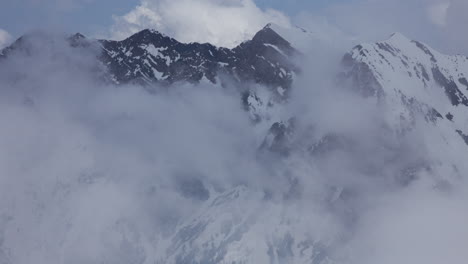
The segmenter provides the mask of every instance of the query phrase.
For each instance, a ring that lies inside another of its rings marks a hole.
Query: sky
[[[303,27],[317,27],[316,20],[322,21],[320,25],[330,25],[354,38],[369,41],[379,40],[397,31],[405,34],[410,38],[426,42],[444,51],[454,53],[468,53],[466,46],[467,37],[459,33],[458,26],[454,26],[468,23],[465,15],[468,10],[468,2],[461,0],[331,0],[205,0],[3,0],[0,12],[0,47],[4,46],[27,32],[38,29],[45,29],[71,33],[79,32],[87,36],[95,38],[122,39],[145,28],[153,28],[169,35],[181,41],[190,41],[209,42],[216,45],[231,47],[249,38],[264,25],[271,22],[287,27],[293,24]]]
[[[4,0],[0,12],[0,26],[15,36],[20,35],[34,27],[56,23],[67,28],[89,34],[94,34],[105,29],[111,25],[113,21],[112,17],[115,16],[123,15],[139,4],[140,0],[47,0],[43,1],[33,0]],[[259,7],[264,9],[269,8],[273,8],[281,11],[289,15],[294,15],[305,8],[310,9],[321,8],[331,2],[335,2],[338,0],[318,0],[314,1],[302,0],[281,1],[279,0],[257,0],[256,2]],[[54,16],[47,16],[52,13]]]
[[[0,47],[8,45],[11,41],[32,30],[43,29],[69,33],[79,32],[91,38],[122,39],[145,28],[153,28],[184,42],[196,41],[207,42],[220,46],[232,47],[249,38],[266,24],[272,22],[283,26],[298,25],[302,27],[325,27],[329,31],[342,31],[348,35],[361,41],[372,41],[381,40],[394,32],[400,32],[412,39],[416,39],[430,44],[434,47],[447,53],[468,53],[468,49],[465,44],[468,40],[465,34],[458,34],[463,29],[458,26],[468,24],[465,14],[468,10],[468,2],[463,0],[313,0],[147,0],[2,0],[0,11]]]
[[[6,46],[19,37],[28,32],[39,29],[52,30],[69,34],[79,32],[91,38],[123,39],[145,28],[152,28],[183,42],[209,42],[218,46],[233,47],[250,38],[266,24],[271,22],[287,28],[293,25],[297,25],[307,29],[313,28],[322,30],[326,34],[333,32],[341,32],[343,36],[354,39],[358,42],[373,42],[385,39],[394,32],[400,32],[408,37],[425,43],[447,54],[468,54],[468,38],[466,34],[460,34],[468,23],[468,0],[342,0],[231,0],[2,0],[2,7],[0,11],[0,48]]]

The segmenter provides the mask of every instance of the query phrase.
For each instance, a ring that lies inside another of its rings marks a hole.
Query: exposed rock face
[[[118,84],[133,82],[144,84],[169,84],[181,81],[198,83],[204,80],[213,83],[225,81],[259,83],[275,89],[280,88],[286,90],[290,89],[293,79],[293,72],[299,70],[292,62],[292,58],[297,52],[290,44],[273,30],[269,24],[249,40],[232,49],[216,47],[208,43],[181,43],[154,30],[147,29],[137,33],[122,41],[102,40],[91,40],[78,33],[68,38],[72,47],[95,47],[97,43],[102,50],[98,59],[107,67],[111,80]],[[15,50],[22,50],[27,53],[31,51],[26,40],[29,36],[20,37],[14,44],[4,50],[1,56],[5,57]],[[286,96],[282,92],[279,97]]]
[[[394,33],[388,40],[371,44],[364,44],[356,47],[344,57],[343,64],[346,69],[343,74],[346,80],[350,81],[361,90],[362,94],[366,96],[374,96],[380,101],[392,106],[393,112],[392,116],[400,127],[413,123],[416,113],[423,114],[427,121],[432,122],[436,125],[452,127],[454,133],[457,130],[468,131],[467,125],[465,121],[468,113],[468,90],[466,84],[466,77],[468,73],[468,58],[464,56],[450,56],[444,55],[419,42],[410,40],[398,33]]]
[[[468,171],[466,159],[468,152],[468,57],[444,55],[419,42],[409,40],[400,34],[395,34],[386,41],[358,45],[345,55],[342,61],[343,70],[339,75],[340,82],[347,84],[365,99],[385,108],[383,119],[385,125],[369,144],[364,136],[349,135],[341,131],[316,134],[314,128],[301,130],[302,138],[296,136],[297,128],[301,126],[294,117],[283,121],[273,118],[275,104],[287,104],[288,93],[292,88],[294,73],[300,71],[292,62],[292,58],[298,53],[289,42],[279,35],[271,26],[267,26],[250,40],[232,49],[216,47],[210,44],[183,43],[152,30],[144,30],[122,41],[89,40],[79,33],[67,39],[73,48],[96,48],[99,60],[108,74],[106,80],[116,84],[137,83],[149,86],[156,85],[169,86],[176,82],[223,84],[229,82],[246,85],[241,95],[243,105],[255,124],[268,119],[265,138],[259,146],[260,152],[275,152],[278,163],[290,162],[296,151],[306,156],[306,166],[313,162],[332,170],[343,156],[353,170],[333,171],[350,177],[358,175],[373,176],[391,176],[389,181],[381,180],[386,184],[390,183],[403,188],[415,181],[422,172],[445,175]],[[266,190],[240,185],[227,190],[216,190],[188,171],[175,178],[176,190],[181,197],[195,201],[201,205],[192,216],[175,224],[171,232],[146,253],[154,256],[151,263],[307,263],[321,264],[342,263],[332,260],[330,253],[335,245],[346,239],[339,231],[324,237],[319,227],[313,225],[315,215],[303,213],[310,209],[308,204],[303,206],[290,202],[301,196],[303,191],[301,179],[286,168],[282,175],[287,179],[278,184],[287,185],[281,202],[276,202]],[[345,227],[351,229],[359,219],[355,209],[361,190],[348,186],[336,186],[324,179],[324,188],[318,192],[323,206],[340,217]],[[419,151],[426,152],[431,160],[412,156],[414,150],[408,150],[409,139],[403,136],[413,130],[420,119],[425,125],[418,136],[429,142],[427,148]],[[6,58],[15,51],[33,52],[22,37],[17,42],[0,54],[0,58]],[[136,249],[138,255],[132,263],[144,263],[145,255]],[[442,179],[439,188],[449,188]],[[325,229],[338,230],[335,226],[325,225]],[[264,89],[259,88],[249,84],[261,84]]]
[[[291,58],[296,52],[293,47],[273,30],[268,25],[255,35],[253,39],[243,43],[234,49],[220,48],[207,43],[181,43],[174,39],[153,30],[144,30],[122,41],[116,41],[100,40],[103,50],[101,58],[102,62],[107,65],[114,80],[118,83],[125,83],[135,81],[151,84],[156,83],[168,84],[179,81],[185,81],[195,83],[205,80],[215,84],[228,78],[235,82],[251,82],[263,84],[273,88],[281,87],[286,90],[290,88],[292,81],[292,74],[296,69],[291,62]]]

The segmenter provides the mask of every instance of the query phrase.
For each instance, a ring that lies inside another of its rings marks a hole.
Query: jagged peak
[[[271,29],[272,28],[274,24],[270,22],[271,23],[269,23],[262,29]]]
[[[154,29],[151,29],[147,28],[149,29],[144,29],[132,35],[132,36],[141,35],[155,35],[162,36],[166,37],[166,35]]]
[[[279,32],[273,28],[277,27],[272,23],[268,23],[265,27],[255,34],[253,38],[252,37],[252,41],[258,42],[266,44],[271,44],[289,47],[291,46],[289,42],[281,36]]]
[[[86,39],[86,38],[83,34],[79,33],[74,33],[76,34],[72,35],[67,38],[72,44],[76,44],[78,42],[85,41]]]
[[[71,38],[76,39],[85,39],[86,37],[82,34],[78,32],[79,33],[75,33],[75,34],[71,36]]]
[[[281,33],[285,30],[284,28],[274,23],[269,23],[259,32],[264,31],[272,31],[278,35],[282,37],[283,37]]]
[[[273,28],[274,23],[268,23],[268,24],[255,34],[254,38],[258,35],[264,33],[274,33],[278,34]]]
[[[401,33],[399,32],[395,32],[390,35],[390,36],[387,40],[387,41],[395,43],[396,42],[400,42],[404,43],[407,42],[411,42],[411,40]]]
[[[75,33],[75,34],[68,37],[67,39],[73,47],[86,45],[90,43],[87,43],[88,40],[87,39],[83,34],[79,33]]]
[[[391,44],[392,46],[396,47],[401,50],[405,50],[407,52],[414,54],[411,50],[416,47],[420,50],[419,51],[424,53],[425,55],[430,56],[432,62],[436,62],[437,60],[435,54],[439,53],[438,52],[430,47],[430,46],[424,43],[414,40],[412,40],[400,33],[395,33],[391,35],[391,36],[386,42]]]
[[[155,37],[159,39],[165,38],[172,39],[166,35],[154,29],[151,29],[147,28],[135,33],[127,38],[126,40],[128,40],[141,39],[139,38],[146,39],[153,38]]]
[[[362,50],[370,49],[368,48],[372,47],[377,47],[377,49],[389,49],[389,46],[399,48],[406,46],[414,41],[411,40],[401,33],[397,32],[396,32],[394,33],[393,33],[385,40],[374,42],[361,43],[353,47],[353,51],[361,52],[363,55]]]

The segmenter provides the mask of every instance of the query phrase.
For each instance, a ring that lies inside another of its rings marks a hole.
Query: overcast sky
[[[122,39],[144,28],[153,28],[176,38],[181,41],[195,41],[208,42],[222,46],[232,46],[248,38],[267,23],[272,22],[285,26],[293,24],[298,24],[303,27],[318,17],[347,34],[363,41],[376,41],[397,31],[413,39],[417,39],[443,51],[454,53],[468,53],[466,46],[468,39],[465,34],[460,34],[468,23],[466,16],[468,9],[468,1],[464,0],[2,0],[0,11],[0,47],[31,30],[45,28],[71,33],[80,32],[90,37]]]
[[[48,26],[53,25],[70,30],[79,31],[88,34],[94,34],[100,31],[106,31],[109,26],[113,23],[113,16],[120,16],[126,14],[138,5],[142,1],[138,0],[31,0],[3,0],[0,10],[0,27],[16,36],[20,35],[27,31],[39,26]],[[331,2],[337,2],[340,0],[292,0],[288,1],[280,0],[256,0],[257,5],[262,9],[273,8],[292,16],[305,8],[311,10],[323,7]],[[222,2],[230,2],[228,1],[219,1]]]

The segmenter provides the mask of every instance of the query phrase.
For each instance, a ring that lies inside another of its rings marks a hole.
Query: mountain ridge
[[[232,49],[216,47],[208,43],[182,43],[153,29],[144,29],[121,41],[97,39],[89,39],[79,33],[69,36],[67,39],[73,47],[84,46],[89,46],[93,44],[98,44],[102,50],[98,58],[108,70],[112,81],[117,84],[135,82],[142,84],[151,85],[158,83],[163,85],[181,81],[197,83],[205,79],[209,82],[214,83],[222,82],[220,76],[230,76],[229,80],[234,82],[247,81],[263,84],[274,89],[278,87],[287,90],[291,86],[293,72],[298,71],[298,67],[294,65],[290,57],[298,52],[291,45],[267,25],[250,39]],[[29,36],[27,35],[21,37],[11,45],[3,50],[4,58],[14,50],[25,49],[24,39]]]
[[[327,117],[327,109],[339,112],[340,122],[350,117],[358,132],[348,136],[345,131],[327,131],[315,134],[314,123],[310,127],[302,127],[301,120],[290,116],[285,121],[274,115],[278,106],[292,104],[288,99],[295,75],[299,71],[288,57],[296,55],[294,44],[283,38],[269,24],[250,40],[233,49],[219,48],[207,43],[183,43],[150,29],[141,31],[122,41],[90,40],[78,33],[67,38],[73,47],[85,47],[96,44],[100,48],[99,61],[110,71],[112,84],[140,83],[145,86],[173,84],[179,82],[223,84],[223,74],[228,76],[226,81],[247,86],[242,92],[244,106],[255,122],[254,127],[266,119],[268,124],[259,147],[259,158],[268,157],[268,181],[274,182],[277,193],[273,194],[264,186],[255,187],[242,185],[216,190],[202,182],[203,176],[188,170],[188,178],[177,181],[183,199],[194,199],[201,205],[192,215],[179,221],[167,220],[174,229],[147,245],[140,237],[137,228],[123,220],[117,233],[128,228],[128,233],[122,233],[123,243],[118,249],[125,253],[125,245],[130,253],[127,257],[137,263],[307,263],[324,264],[349,263],[332,254],[346,244],[358,226],[368,204],[378,198],[371,193],[381,191],[380,186],[405,189],[422,176],[430,179],[431,189],[449,189],[452,175],[461,176],[468,171],[466,160],[468,153],[468,80],[468,60],[462,56],[450,56],[439,53],[425,44],[411,40],[398,33],[383,41],[360,44],[350,50],[343,58],[338,80],[341,88],[356,91],[361,103],[368,102],[379,107],[368,109],[382,111],[381,120],[365,120],[365,124],[373,127],[372,135],[358,122],[354,123],[352,108],[361,105],[344,105],[334,97],[315,115]],[[157,187],[151,186],[151,195],[158,192]],[[133,127],[133,122],[116,127]],[[25,42],[18,39],[17,50]],[[250,83],[267,86],[263,90]],[[19,229],[11,228],[13,238]],[[300,201],[302,195],[311,200]],[[309,88],[314,89],[316,84],[311,82]],[[151,123],[151,130],[159,125]],[[419,140],[427,144],[421,147]],[[7,55],[14,50],[6,50]]]

